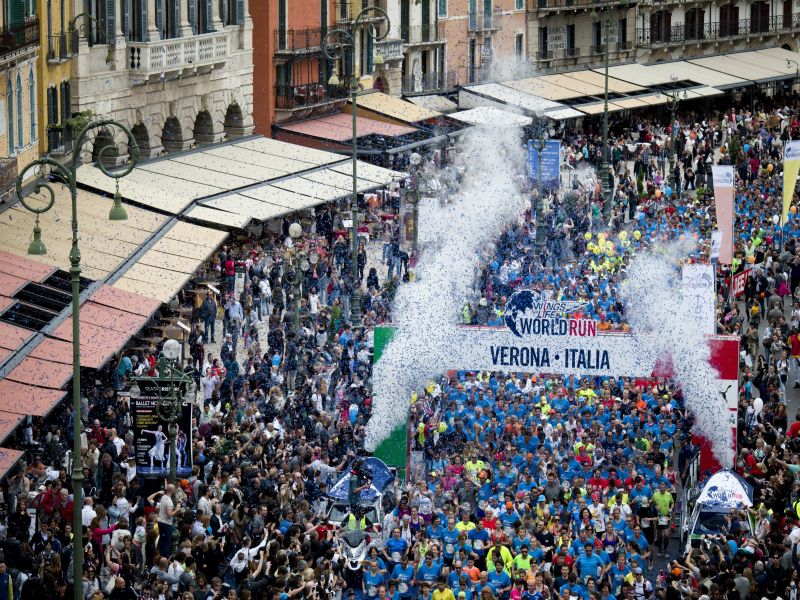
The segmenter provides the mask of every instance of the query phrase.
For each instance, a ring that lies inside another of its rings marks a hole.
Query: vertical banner
[[[782,224],[786,224],[791,203],[794,193],[800,167],[800,141],[791,141],[786,144],[784,151],[783,164],[783,197]]]
[[[541,169],[541,184],[543,189],[558,189],[560,182],[560,147],[561,145],[559,140],[546,140],[545,146],[541,153],[542,162]],[[528,173],[529,177],[532,182],[538,182],[539,178],[539,153],[534,146],[533,140],[528,140]]]
[[[733,223],[734,201],[734,167],[730,165],[712,166],[714,195],[718,229],[722,234],[722,238],[719,253],[719,263],[725,265],[731,265],[733,256]]]
[[[718,230],[712,232],[711,241],[710,260],[711,264],[715,265],[719,262],[720,250],[722,243],[722,232]]]
[[[391,435],[378,446],[373,454],[377,458],[381,459],[388,466],[397,468],[401,480],[405,479],[408,470],[410,458],[410,441],[408,435],[408,427],[407,422],[394,430]],[[374,327],[373,365],[379,360],[385,348],[391,340],[394,334],[394,327]],[[379,386],[375,386],[376,392],[374,396],[373,403],[379,395]]]
[[[138,381],[141,392],[140,398],[130,398],[130,405],[133,423],[132,430],[134,435],[137,472],[146,477],[168,477],[170,464],[169,422],[159,417],[157,408],[160,394],[165,399],[170,397],[170,380],[163,381]],[[176,393],[182,404],[182,409],[176,422],[177,427],[176,446],[176,474],[178,478],[190,476],[192,467],[192,429],[191,425],[192,415],[192,404],[183,402],[186,384],[177,385]]]
[[[697,325],[704,333],[711,335],[715,333],[716,326],[714,266],[709,264],[688,264],[683,267],[682,278],[683,312],[690,315],[694,318]]]

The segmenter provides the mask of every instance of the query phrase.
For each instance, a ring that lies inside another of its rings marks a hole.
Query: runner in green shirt
[[[660,553],[666,558],[668,558],[668,551],[670,523],[671,512],[674,506],[674,500],[673,495],[666,489],[666,483],[662,481],[659,486],[659,490],[653,494],[653,503],[657,511],[658,515],[657,540]]]

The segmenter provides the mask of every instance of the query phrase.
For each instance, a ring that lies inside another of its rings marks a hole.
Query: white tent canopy
[[[507,128],[522,127],[532,124],[532,118],[501,110],[490,106],[481,106],[451,114],[450,117],[467,124],[478,126],[484,126],[500,128]]]

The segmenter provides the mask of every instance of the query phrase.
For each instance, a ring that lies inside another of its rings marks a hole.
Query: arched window
[[[18,147],[24,146],[23,119],[23,92],[21,76],[18,71],[16,81],[17,119],[17,135]]]
[[[7,129],[8,141],[8,154],[13,155],[15,150],[14,135],[14,105],[13,82],[11,75],[9,74],[7,78],[6,89],[7,99],[8,103],[7,112],[8,125]]]
[[[29,73],[28,84],[30,115],[30,138],[31,142],[37,139],[36,122],[36,102],[35,81],[33,67],[32,67]]]

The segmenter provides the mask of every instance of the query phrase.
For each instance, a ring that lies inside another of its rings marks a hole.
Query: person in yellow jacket
[[[502,539],[498,536],[495,540],[492,548],[488,552],[486,558],[486,569],[488,573],[495,569],[494,565],[498,558],[502,561],[506,569],[510,573],[512,572],[513,564],[513,558],[512,554],[508,548],[502,545]]]
[[[455,597],[451,589],[447,587],[446,583],[446,579],[441,576],[437,582],[437,586],[432,595],[432,600],[455,600]]]

